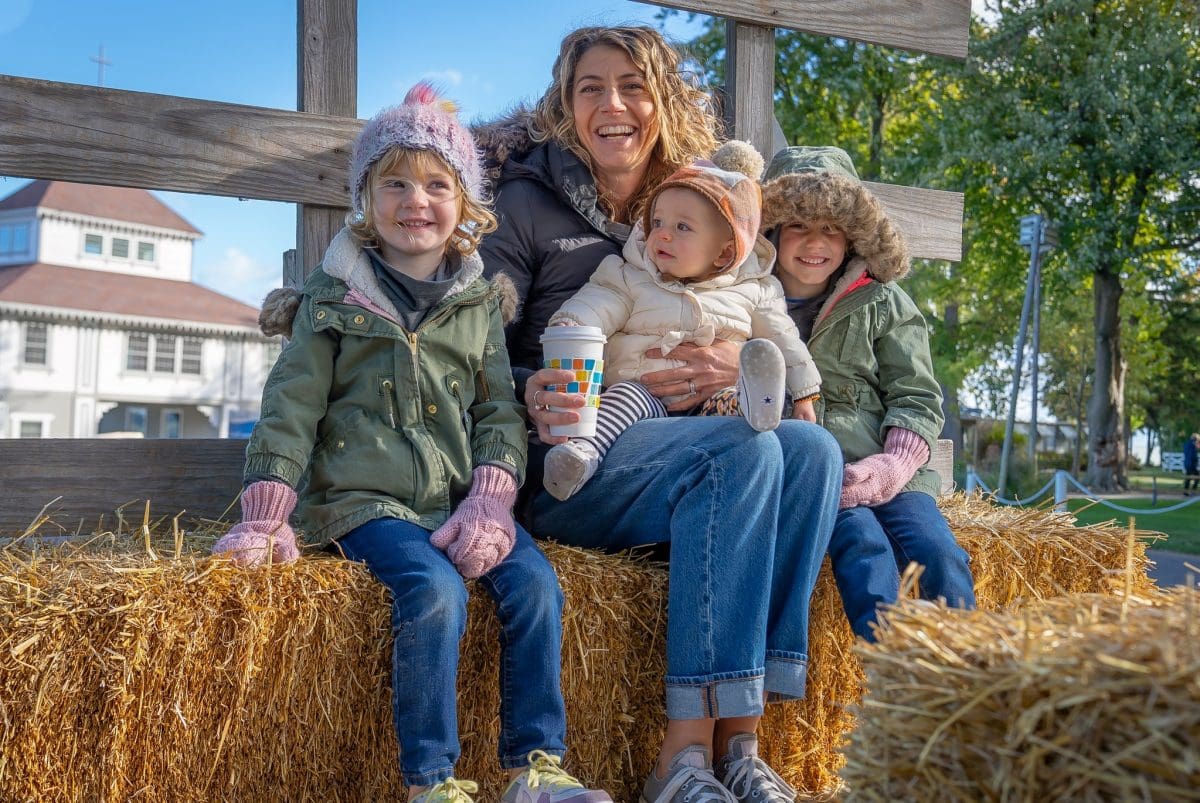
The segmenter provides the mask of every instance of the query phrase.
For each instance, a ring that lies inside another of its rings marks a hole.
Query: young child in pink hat
[[[242,521],[213,547],[243,565],[289,562],[300,555],[289,521],[294,509],[309,545],[333,547],[350,560],[362,561],[392,593],[393,668],[392,696],[402,775],[413,803],[470,803],[477,784],[453,777],[460,751],[456,718],[457,649],[467,621],[467,578],[475,578],[496,602],[501,629],[499,760],[512,779],[501,800],[505,803],[612,803],[608,794],[587,789],[561,768],[567,722],[560,688],[561,594],[553,568],[528,534],[513,521],[512,508],[525,470],[527,442],[522,408],[515,400],[503,332],[504,286],[485,281],[477,242],[496,222],[484,199],[482,168],[473,138],[457,119],[455,107],[426,85],[417,85],[399,106],[383,110],[366,124],[355,144],[350,172],[353,212],[301,292],[275,291],[263,309],[264,330],[291,337],[263,388],[262,413],[248,444]]]

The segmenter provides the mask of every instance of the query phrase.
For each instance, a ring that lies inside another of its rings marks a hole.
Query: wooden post
[[[731,102],[725,113],[732,116],[732,133],[735,138],[750,141],[768,163],[774,152],[773,146],[775,37],[774,28],[728,20],[726,25],[727,96]]]
[[[357,116],[357,13],[356,0],[297,0],[298,111],[353,118]],[[344,223],[346,209],[302,204],[297,208],[297,259],[301,283],[319,262],[328,244]]]

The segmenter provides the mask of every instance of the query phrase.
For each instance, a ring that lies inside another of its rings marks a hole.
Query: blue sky
[[[119,0],[0,0],[0,73],[63,82],[96,85],[99,66],[92,60],[104,46],[106,87],[278,108],[296,108],[296,0],[181,0],[166,2]],[[520,100],[535,100],[549,83],[549,71],[563,34],[584,24],[653,23],[659,8],[625,0],[519,0],[503,3],[474,0],[415,4],[393,0],[359,0],[358,116],[365,117],[399,100],[417,79],[431,79],[462,106],[467,119],[493,117]],[[268,289],[280,283],[282,251],[294,246],[295,209],[294,205],[171,193],[156,193],[204,233],[195,250],[194,280],[256,306]],[[666,30],[669,37],[686,40],[701,28],[682,15],[669,20]],[[0,198],[25,185],[24,179],[0,178]]]

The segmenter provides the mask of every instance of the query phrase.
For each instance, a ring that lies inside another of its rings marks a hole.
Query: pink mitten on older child
[[[241,499],[243,520],[213,545],[213,554],[227,554],[234,562],[244,566],[256,566],[269,562],[286,564],[300,557],[295,534],[287,522],[297,502],[296,492],[285,483],[274,481],[257,481],[244,488]]]
[[[861,505],[874,506],[892,500],[916,473],[929,460],[929,447],[925,440],[914,432],[900,427],[889,428],[885,441],[885,451],[845,465],[839,510]]]
[[[511,510],[517,498],[517,480],[509,471],[494,465],[485,465],[474,468],[471,491],[445,523],[431,535],[430,540],[435,547],[444,551],[465,578],[477,578],[488,572],[506,558],[515,544],[515,526]]]

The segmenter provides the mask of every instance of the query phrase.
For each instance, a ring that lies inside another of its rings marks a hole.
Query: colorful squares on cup
[[[599,408],[600,404],[600,394],[596,394],[588,397],[586,406],[590,407]]]

